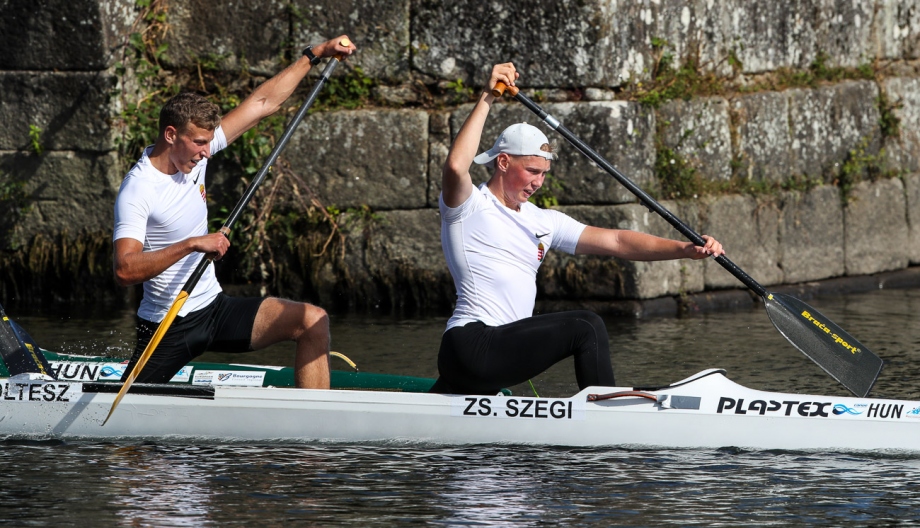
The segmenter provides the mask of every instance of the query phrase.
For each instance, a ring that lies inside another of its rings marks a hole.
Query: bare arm
[[[511,87],[519,76],[512,63],[494,65],[489,81],[481,94],[477,103],[461,128],[450,149],[442,173],[442,193],[445,204],[449,207],[456,207],[465,202],[472,192],[473,187],[470,172],[470,168],[477,153],[484,125],[492,104],[495,99],[490,92],[500,80]]]
[[[230,245],[229,240],[221,233],[213,233],[198,237],[192,237],[159,250],[144,252],[143,245],[140,241],[130,238],[122,238],[115,241],[114,246],[114,271],[116,283],[122,286],[128,286],[152,279],[186,256],[194,252],[199,252],[213,254],[216,261],[225,254]]]
[[[582,233],[576,247],[576,254],[586,254],[612,256],[637,261],[649,261],[668,260],[684,258],[699,259],[714,255],[716,256],[724,254],[723,246],[715,239],[703,234],[706,245],[701,247],[689,242],[677,241],[629,230],[607,229],[588,226]]]
[[[259,86],[238,106],[225,115],[221,120],[221,124],[229,144],[258,123],[262,119],[276,112],[280,107],[290,96],[310,70],[311,66],[309,59],[302,55],[298,60],[270,79]],[[317,57],[329,57],[337,55],[351,55],[356,49],[355,45],[348,40],[348,46],[343,46],[341,42],[349,37],[343,35],[316,46],[312,50]]]

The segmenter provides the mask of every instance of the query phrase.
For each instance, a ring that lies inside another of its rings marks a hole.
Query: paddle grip
[[[339,41],[340,46],[347,47],[351,45],[351,41],[346,38],[344,38]],[[340,62],[344,62],[346,59],[348,57],[344,54],[338,54],[333,57]]]
[[[503,95],[506,90],[509,93],[513,96],[517,96],[520,90],[515,86],[509,86],[499,80],[496,85],[491,91],[491,93],[494,97],[499,98]]]

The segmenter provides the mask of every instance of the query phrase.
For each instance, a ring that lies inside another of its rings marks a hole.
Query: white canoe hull
[[[762,392],[738,385],[714,369],[665,388],[601,401],[587,401],[588,395],[634,391],[625,387],[591,387],[565,399],[494,396],[466,396],[350,390],[306,390],[264,387],[213,387],[213,395],[203,398],[128,393],[106,425],[102,425],[116,394],[85,391],[82,383],[45,382],[24,384],[0,380],[5,385],[0,401],[0,438],[16,439],[201,441],[242,442],[403,442],[447,444],[533,444],[571,446],[651,446],[677,448],[716,448],[729,446],[756,449],[821,450],[897,450],[920,451],[920,402]]]

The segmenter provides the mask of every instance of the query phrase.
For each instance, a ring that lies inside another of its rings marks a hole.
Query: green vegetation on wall
[[[658,108],[666,102],[676,99],[689,99],[696,96],[724,94],[730,88],[730,80],[717,75],[710,69],[706,69],[700,58],[699,50],[693,50],[678,64],[678,58],[669,50],[670,45],[665,39],[652,38],[654,61],[650,70],[650,81],[628,82],[624,93],[625,97],[652,108]],[[726,60],[732,59],[734,64],[737,60],[732,53]]]
[[[742,64],[733,51],[722,60],[731,66],[732,75],[720,76],[715,73],[719,65],[701,63],[699,50],[690,49],[686,56],[678,60],[667,41],[652,37],[654,61],[649,71],[650,80],[629,82],[621,96],[656,110],[669,101],[716,95],[730,97],[734,94],[768,90],[779,91],[791,88],[815,88],[824,83],[832,83],[848,80],[876,80],[881,74],[876,65],[865,63],[855,67],[837,67],[829,65],[830,56],[820,51],[807,69],[782,68],[741,81]],[[687,199],[709,194],[735,193],[772,194],[781,190],[806,189],[822,183],[836,185],[841,188],[841,195],[846,202],[853,186],[863,180],[898,176],[898,172],[884,167],[885,149],[870,150],[870,138],[866,138],[848,152],[846,159],[836,168],[823,175],[791,175],[783,181],[774,182],[751,179],[738,174],[739,161],[733,161],[733,175],[728,181],[711,181],[703,179],[692,162],[681,155],[680,145],[694,134],[692,130],[686,132],[675,147],[664,142],[664,130],[671,124],[661,121],[657,124],[655,173],[658,179],[658,191],[662,197],[670,199]],[[900,133],[900,120],[895,111],[901,107],[900,101],[891,102],[882,90],[876,102],[880,114],[878,128],[881,138],[897,138]]]
[[[5,172],[0,172],[0,252],[7,251],[17,251],[23,246],[22,242],[16,235],[16,227],[21,219],[31,210],[32,201],[25,189],[25,182]]]

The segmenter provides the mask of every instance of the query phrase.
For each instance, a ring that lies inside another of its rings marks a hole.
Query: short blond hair
[[[184,131],[190,122],[200,128],[212,131],[220,124],[221,119],[219,107],[202,96],[192,92],[182,92],[170,98],[162,108],[159,115],[159,133],[162,134],[169,125],[180,131]]]

